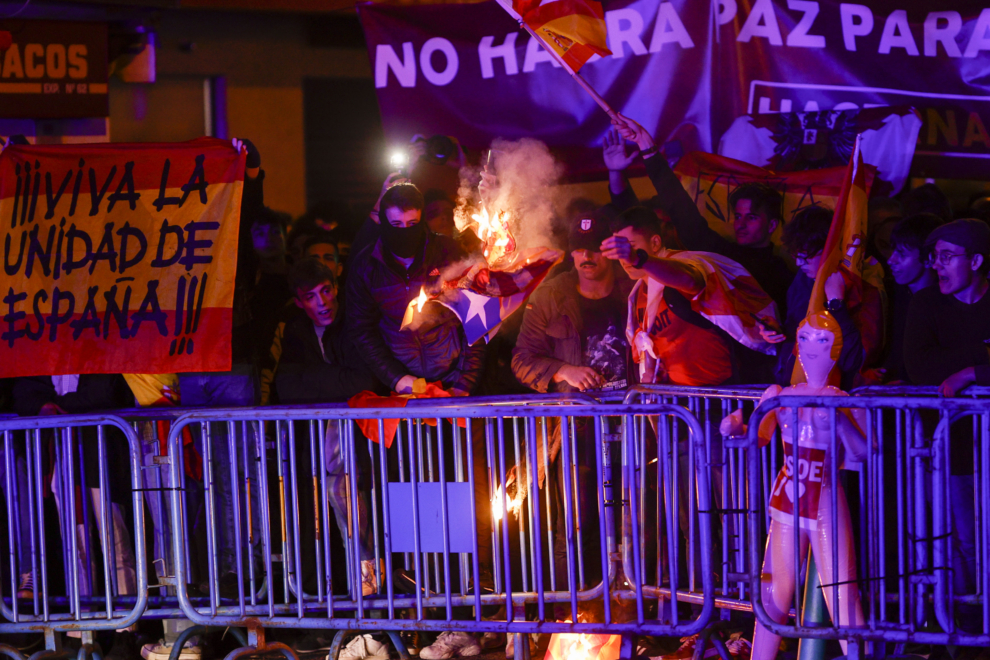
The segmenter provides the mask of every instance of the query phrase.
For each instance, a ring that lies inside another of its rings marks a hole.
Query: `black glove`
[[[260,152],[250,139],[242,138],[241,140],[247,152],[246,163],[246,167],[250,169],[260,168],[261,162]]]
[[[22,133],[17,135],[13,135],[8,138],[8,145],[29,145],[30,143]]]

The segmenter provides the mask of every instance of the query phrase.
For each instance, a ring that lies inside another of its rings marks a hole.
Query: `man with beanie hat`
[[[931,247],[931,262],[937,276],[937,284],[916,294],[910,304],[904,341],[904,361],[912,381],[921,385],[938,385],[941,396],[954,397],[971,384],[990,385],[990,302],[987,273],[990,268],[990,226],[980,220],[962,219],[938,227],[929,235],[926,245]],[[956,595],[975,594],[977,565],[975,536],[973,423],[967,418],[951,425],[949,448],[950,456],[949,501],[952,514],[952,531],[951,536],[954,591]],[[980,612],[971,606],[959,605],[957,611],[960,615],[960,627],[970,633],[978,632]]]

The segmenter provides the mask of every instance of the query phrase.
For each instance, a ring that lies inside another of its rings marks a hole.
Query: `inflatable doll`
[[[771,440],[775,426],[780,425],[785,464],[773,484],[769,505],[771,519],[762,572],[762,603],[770,618],[784,624],[793,605],[799,566],[794,565],[795,557],[807,557],[809,544],[814,556],[829,611],[833,620],[845,626],[863,625],[864,620],[856,577],[856,565],[852,529],[846,497],[840,484],[831,484],[832,460],[865,460],[869,448],[865,435],[865,411],[858,409],[839,410],[836,415],[838,457],[830,453],[831,427],[830,410],[822,408],[799,408],[778,408],[764,418],[759,428],[759,444],[761,448]],[[783,388],[773,385],[762,395],[761,402],[779,395],[848,396],[845,392],[828,384],[830,374],[842,349],[842,336],[838,323],[825,311],[808,316],[798,327],[796,349],[807,382]],[[758,620],[754,634],[752,660],[772,660],[777,652],[781,638],[770,632]],[[721,426],[722,435],[741,435],[746,431],[738,410],[723,420]],[[794,491],[797,490],[799,533],[794,537]],[[798,457],[797,488],[794,482],[794,444],[796,440]],[[838,574],[833,576],[833,545],[836,538]],[[838,508],[832,511],[832,489],[837,488]],[[796,537],[800,545],[796,554],[794,546]]]

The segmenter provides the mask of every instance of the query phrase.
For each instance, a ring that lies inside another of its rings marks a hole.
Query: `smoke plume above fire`
[[[490,153],[482,156],[481,168],[462,168],[458,205],[455,215],[455,221],[460,231],[477,223],[472,217],[484,208],[493,215],[503,213],[520,248],[553,246],[555,242],[552,230],[556,206],[566,202],[557,188],[563,172],[563,166],[556,161],[545,144],[534,139],[524,138],[518,141],[494,140]]]

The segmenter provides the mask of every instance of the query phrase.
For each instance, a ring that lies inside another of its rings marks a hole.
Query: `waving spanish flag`
[[[865,355],[864,370],[876,365],[883,342],[883,320],[884,292],[882,267],[875,259],[866,256],[868,184],[867,170],[872,166],[865,165],[860,147],[860,137],[857,135],[856,144],[848,165],[810,298],[807,313],[812,314],[825,309],[825,281],[835,272],[841,273],[845,281],[845,304],[859,331]],[[795,361],[792,383],[804,382],[805,378],[799,361]]]
[[[517,21],[530,29],[548,48],[558,55],[560,60],[575,73],[594,55],[604,56],[612,54],[607,47],[605,18],[601,3],[596,0],[497,0]]]

